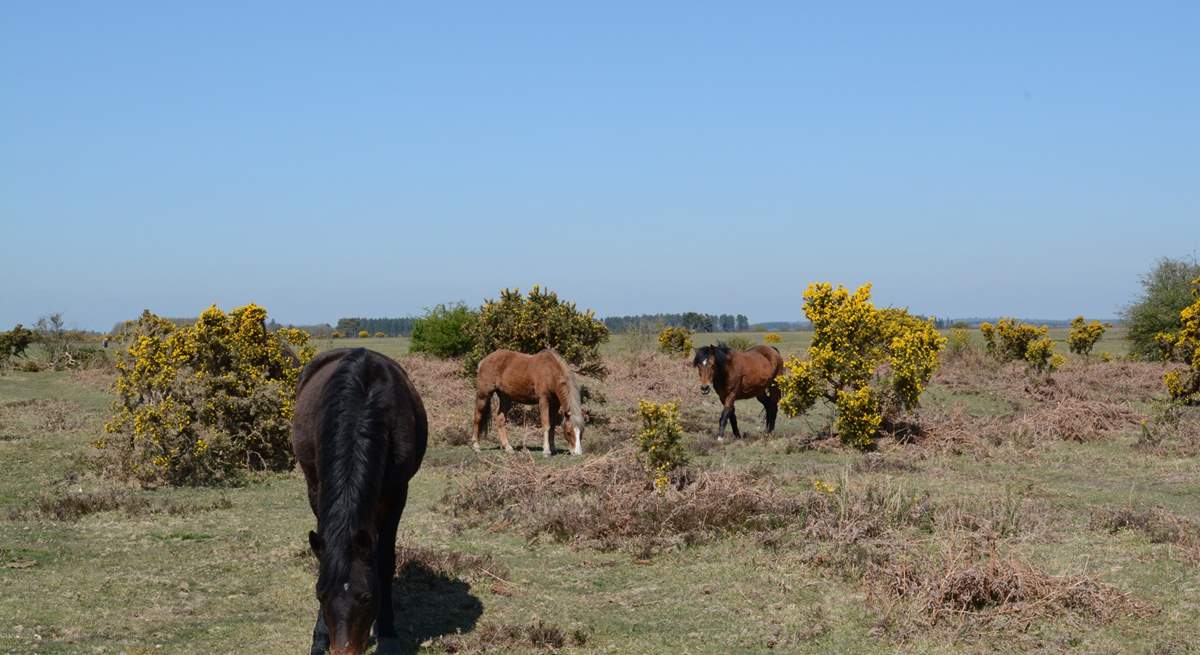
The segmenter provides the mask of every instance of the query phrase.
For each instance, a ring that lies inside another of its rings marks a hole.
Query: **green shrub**
[[[8,365],[11,359],[15,357],[24,357],[27,348],[34,343],[36,336],[34,332],[25,328],[21,324],[17,324],[14,328],[6,332],[0,332],[0,367]]]
[[[752,348],[755,344],[745,337],[738,336],[734,336],[725,341],[725,345],[735,351],[744,351]]]
[[[1140,359],[1161,360],[1167,358],[1155,336],[1164,333],[1172,334],[1178,332],[1182,326],[1180,319],[1180,311],[1192,304],[1191,281],[1200,276],[1200,263],[1164,258],[1156,263],[1155,268],[1141,277],[1142,293],[1134,302],[1124,308],[1122,315],[1127,327],[1126,337],[1130,343],[1130,353]]]
[[[470,352],[476,341],[470,328],[476,314],[464,305],[460,303],[451,305],[441,304],[427,310],[425,315],[414,322],[410,352],[430,354],[441,358],[460,357]]]
[[[670,354],[679,354],[688,355],[691,351],[693,347],[692,338],[692,332],[686,328],[680,327],[672,327],[668,326],[663,328],[657,337],[660,351]]]
[[[643,426],[638,436],[639,451],[646,469],[653,477],[655,488],[660,491],[665,490],[669,483],[670,472],[686,464],[688,460],[682,441],[683,430],[679,418],[679,411],[677,403],[664,403],[660,404],[641,400],[638,407],[638,412]]]
[[[266,310],[250,304],[226,314],[214,306],[204,311],[194,325],[180,327],[147,311],[125,331],[126,349],[117,357],[114,414],[105,427],[107,435],[93,444],[107,454],[107,471],[119,477],[137,480],[143,484],[203,484],[223,480],[239,469],[290,470],[293,464],[290,431],[296,384],[301,368],[314,354],[305,332],[289,327],[270,332],[265,326]]]
[[[791,417],[806,412],[820,399],[835,406],[838,412],[834,427],[843,442],[859,448],[869,447],[885,419],[917,406],[920,397],[938,365],[938,355],[947,341],[936,330],[931,322],[910,315],[903,309],[876,309],[870,300],[870,284],[865,285],[852,294],[841,286],[834,289],[828,282],[809,285],[804,295],[804,311],[815,330],[807,361],[792,356],[785,361],[785,373],[776,380],[782,393],[780,408]]]
[[[1083,316],[1077,316],[1071,323],[1071,327],[1068,339],[1069,348],[1071,352],[1086,357],[1090,356],[1090,352],[1105,332],[1106,326],[1098,321],[1086,323]]]
[[[498,349],[506,349],[532,354],[548,347],[553,348],[583,375],[602,378],[607,374],[599,353],[599,346],[609,338],[608,328],[589,310],[582,312],[577,310],[575,304],[560,300],[555,293],[535,285],[526,297],[519,289],[502,289],[499,299],[486,301],[470,325],[470,332],[475,344],[464,359],[464,372],[474,377],[479,362],[488,354]]]

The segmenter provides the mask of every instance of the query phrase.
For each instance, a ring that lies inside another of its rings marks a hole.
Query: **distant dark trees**
[[[353,335],[365,330],[369,333],[381,332],[390,337],[411,335],[413,328],[419,317],[400,317],[398,318],[341,318],[336,322],[335,330],[347,334]]]
[[[602,320],[612,333],[623,333],[643,329],[656,331],[664,327],[682,327],[697,332],[711,332],[718,331],[725,332],[746,331],[750,329],[749,319],[743,314],[734,315],[726,314],[714,315],[695,312],[673,314],[644,314],[624,316],[610,316]]]

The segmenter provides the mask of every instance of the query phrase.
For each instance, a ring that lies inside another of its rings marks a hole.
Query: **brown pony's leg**
[[[539,399],[539,405],[540,419],[543,432],[543,455],[547,457],[551,456],[553,452],[553,430],[554,426],[552,425],[550,401],[544,396]]]
[[[513,452],[514,450],[509,441],[507,427],[507,415],[512,406],[511,399],[506,396],[502,393],[497,393],[500,399],[497,418],[499,440],[503,448],[508,452]]]

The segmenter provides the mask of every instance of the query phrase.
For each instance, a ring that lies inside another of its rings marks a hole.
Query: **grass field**
[[[722,653],[797,652],[1002,652],[1185,653],[1200,642],[1200,478],[1198,421],[1183,421],[1159,441],[1139,440],[1162,369],[1144,364],[1071,361],[1051,387],[1031,386],[1019,368],[947,363],[926,396],[923,435],[909,444],[886,439],[867,457],[825,437],[826,414],[782,420],[776,436],[762,438],[757,404],[739,403],[747,440],[715,445],[716,400],[696,394],[695,374],[686,362],[657,355],[636,338],[617,337],[605,349],[612,375],[597,387],[609,398],[586,435],[584,458],[505,455],[490,441],[480,457],[460,444],[470,419],[471,390],[454,373],[456,364],[405,356],[406,339],[349,340],[328,345],[363,345],[400,358],[427,400],[433,441],[400,528],[412,560],[396,582],[399,622],[412,652]],[[226,488],[141,490],[99,479],[89,471],[90,441],[100,435],[110,401],[103,372],[7,372],[0,385],[0,653],[306,653],[315,610],[312,567],[304,537],[313,524],[299,473],[258,475]],[[591,502],[574,496],[508,498],[505,518],[467,513],[454,501],[488,481],[518,481],[525,471],[583,475],[620,457],[634,427],[632,409],[638,398],[680,401],[693,465],[708,474],[734,476],[750,495],[801,501],[805,510],[775,521],[756,515],[683,544],[665,519],[656,533],[634,535],[657,546],[607,546],[573,536],[571,521],[601,523],[575,511]],[[807,333],[784,333],[783,353],[799,352],[806,344]],[[563,518],[563,533],[529,527],[543,517]],[[974,594],[962,609],[936,613],[962,594]],[[528,444],[538,443],[534,425],[515,428]],[[1096,350],[1123,353],[1121,340],[1107,339]],[[723,335],[699,335],[699,345]]]

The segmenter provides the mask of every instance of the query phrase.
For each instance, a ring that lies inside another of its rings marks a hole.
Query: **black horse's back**
[[[393,360],[373,351],[358,348],[329,351],[314,359],[302,373],[298,389],[292,444],[308,484],[310,501],[317,519],[317,531],[310,534],[310,542],[320,562],[316,592],[322,607],[314,633],[313,652],[323,652],[333,639],[337,652],[358,653],[365,649],[367,629],[374,621],[379,637],[379,653],[395,651],[390,581],[394,571],[395,532],[407,499],[408,483],[419,467],[427,445],[427,418],[420,397],[404,370]]]

